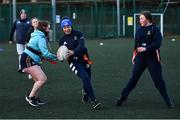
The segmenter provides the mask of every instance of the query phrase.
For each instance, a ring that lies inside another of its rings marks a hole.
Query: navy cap
[[[72,26],[72,22],[68,19],[65,19],[61,21],[61,28],[64,28],[66,26]]]

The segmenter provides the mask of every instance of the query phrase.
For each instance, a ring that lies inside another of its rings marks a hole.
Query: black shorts
[[[25,68],[32,67],[30,66],[38,65],[28,54],[24,53],[21,55],[21,58],[20,62],[21,70],[23,70]]]

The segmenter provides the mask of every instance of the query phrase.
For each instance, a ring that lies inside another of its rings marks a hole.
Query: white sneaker
[[[32,77],[29,73],[28,78],[28,79],[32,79]]]

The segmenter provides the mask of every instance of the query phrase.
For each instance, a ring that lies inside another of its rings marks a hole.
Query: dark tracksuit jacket
[[[23,20],[19,19],[16,20],[13,25],[12,28],[10,36],[10,40],[8,41],[12,41],[13,39],[13,35],[16,30],[16,43],[21,44],[25,44],[26,43],[25,39],[26,40],[27,33],[31,25],[30,26],[30,22],[27,18]]]
[[[162,74],[162,70],[160,60],[160,51],[159,49],[161,45],[162,40],[162,36],[158,28],[153,24],[152,25],[144,27],[139,27],[136,33],[135,38],[135,49],[132,60],[134,64],[133,67],[132,74],[129,81],[126,86],[123,90],[122,92],[122,96],[125,98],[127,98],[129,94],[133,89],[136,85],[139,79],[146,68],[148,68],[150,74],[154,83],[154,84],[159,91],[163,98],[166,104],[169,105],[171,104],[171,101],[167,93],[165,82],[163,79]],[[137,51],[137,47],[145,47],[146,49],[146,51],[139,53]]]
[[[88,64],[88,61],[84,59],[84,55],[86,55],[88,58],[87,48],[85,47],[84,38],[83,34],[80,32],[75,30],[71,30],[73,31],[68,35],[64,35],[59,41],[59,46],[64,45],[70,50],[72,50],[74,51],[74,55],[68,59],[69,65],[70,65],[70,69],[74,72],[74,74],[78,75],[81,79],[83,83],[83,87],[84,91],[85,91],[92,101],[94,101],[96,98],[94,94],[94,91],[91,84],[91,71],[90,64]]]

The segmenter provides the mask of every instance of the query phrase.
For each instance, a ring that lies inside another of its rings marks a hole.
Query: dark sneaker
[[[35,98],[38,104],[39,105],[43,105],[47,103],[41,100],[37,97]]]
[[[127,98],[122,97],[118,99],[116,103],[116,106],[121,106],[123,102],[127,100]]]
[[[36,107],[40,105],[38,104],[37,101],[35,97],[30,97],[26,96],[25,99],[31,106]]]
[[[169,99],[166,103],[166,106],[170,109],[174,108],[174,105],[172,101],[170,100]]]
[[[23,73],[22,69],[19,68],[18,71],[19,73]]]
[[[83,88],[82,91],[82,101],[83,103],[87,103],[89,100],[89,99],[86,92],[85,93]]]
[[[99,109],[101,105],[101,103],[96,100],[94,101],[92,101],[92,105],[93,109]]]
[[[167,104],[167,107],[170,109],[174,108],[174,104],[172,102],[169,104]]]
[[[19,67],[18,70],[19,73],[24,73],[25,71],[20,68],[22,67]]]

